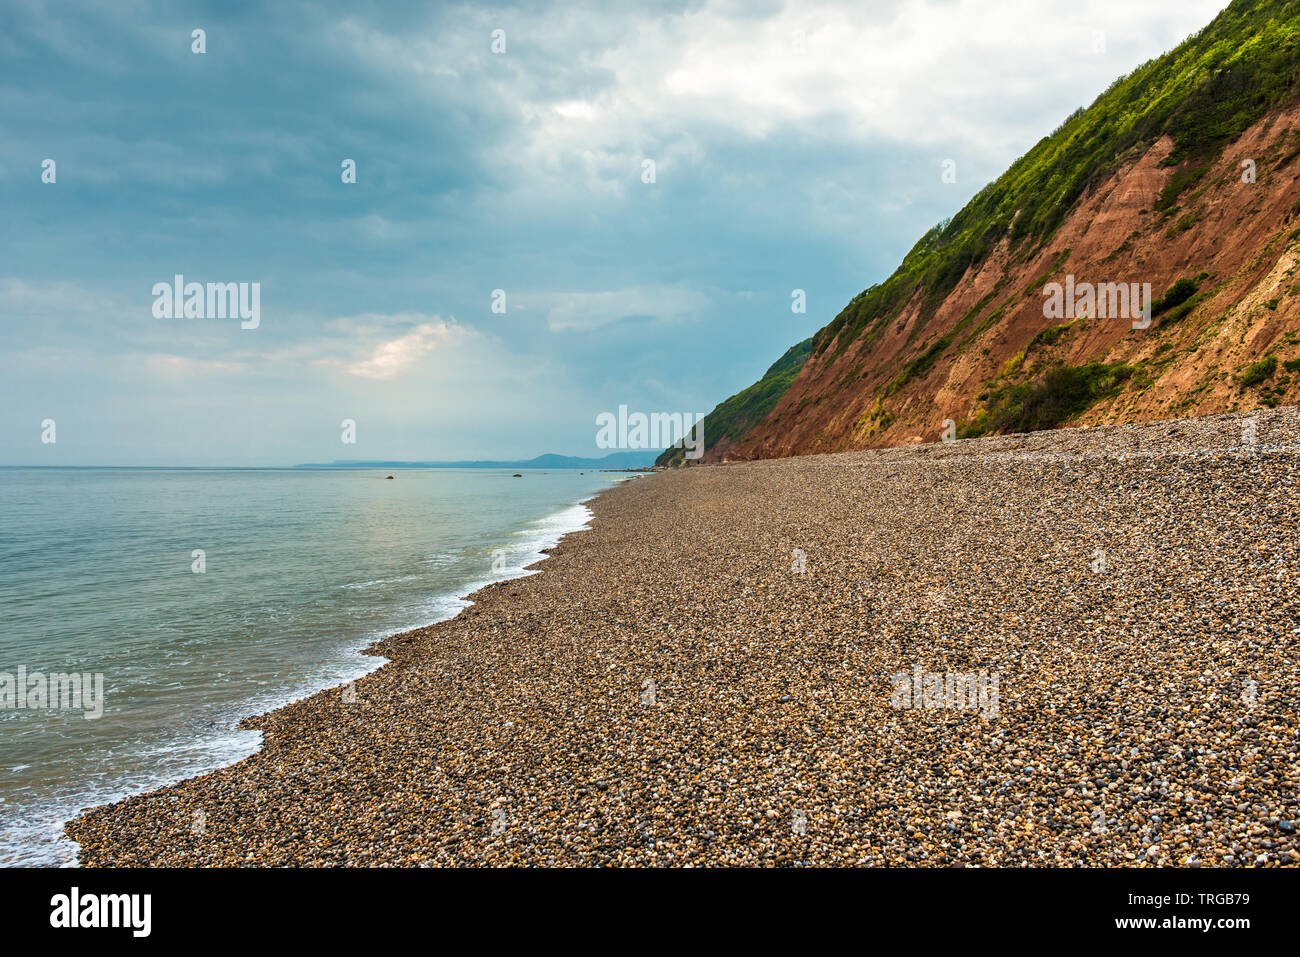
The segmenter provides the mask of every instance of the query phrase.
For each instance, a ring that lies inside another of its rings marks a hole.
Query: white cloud
[[[585,101],[577,100],[557,104],[554,108],[555,112],[567,119],[574,120],[595,120],[599,118],[599,112],[593,104]]]
[[[1027,148],[1073,108],[1090,101],[1118,75],[1167,50],[1222,10],[1224,0],[1190,0],[1175,7],[1100,0],[1083,11],[1072,1],[930,2],[919,0],[863,7],[814,0],[792,3],[764,18],[737,17],[734,4],[712,1],[682,14],[639,21],[635,28],[603,35],[605,46],[592,50],[571,37],[552,37],[541,24],[528,24],[531,42],[573,45],[572,63],[552,68],[544,81],[519,72],[505,89],[525,119],[527,145],[502,147],[497,159],[550,176],[577,168],[586,174],[581,190],[605,189],[634,175],[640,157],[678,153],[688,160],[700,159],[699,141],[730,135],[757,142],[781,133],[849,144],[904,142],[912,146],[951,146],[1004,163]],[[1099,30],[1105,37],[1104,49],[1094,52],[1092,39]],[[572,95],[575,84],[594,87],[579,100]]]
[[[335,367],[351,375],[376,380],[391,380],[413,370],[425,356],[438,349],[453,346],[475,333],[462,326],[436,317],[431,321],[424,322],[405,335],[381,343],[370,350],[367,358],[351,361],[332,359],[319,359],[315,364]]]

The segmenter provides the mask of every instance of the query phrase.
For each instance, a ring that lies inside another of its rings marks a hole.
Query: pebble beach
[[[263,733],[262,749],[234,766],[84,813],[66,826],[85,866],[1215,866],[1300,865],[1300,418],[1294,407],[1197,419],[1066,430],[850,453],[692,467],[634,477],[591,500],[591,528],[566,536],[531,576],[488,586],[454,619],[382,640],[370,650],[390,661],[353,685],[326,690],[245,723]],[[949,693],[956,676],[981,689],[978,701]]]

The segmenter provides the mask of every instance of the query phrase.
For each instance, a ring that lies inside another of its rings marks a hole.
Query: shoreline
[[[66,825],[84,865],[527,864],[1297,864],[1296,676],[1284,666],[1300,645],[1295,582],[1300,563],[1296,408],[1191,420],[1070,430],[656,473],[650,481],[620,482],[590,497],[586,535],[567,534],[523,576],[483,586],[454,618],[380,639],[364,651],[390,660],[355,682],[354,703],[336,686],[246,721],[264,736],[261,749],[234,765],[84,813]],[[891,676],[922,666],[926,671],[1000,674],[1001,705],[994,716],[959,709],[891,707]],[[1257,417],[1259,446],[1243,448],[1238,427]],[[1196,511],[1214,508],[1215,524],[1198,523]],[[1109,568],[1090,570],[1104,544]]]
[[[586,506],[603,488],[522,521],[525,526],[499,542],[504,549],[516,549],[507,568],[489,578],[476,577],[430,596],[428,604],[435,617],[417,624],[377,633],[355,635],[329,656],[340,664],[332,674],[307,674],[287,683],[292,686],[273,696],[262,695],[232,709],[243,717],[232,716],[209,736],[190,740],[185,746],[212,757],[180,772],[160,771],[134,783],[128,780],[98,794],[97,803],[77,805],[65,799],[65,807],[45,813],[49,835],[40,842],[50,844],[50,859],[15,860],[13,866],[80,866],[80,847],[67,836],[67,826],[91,810],[112,806],[128,799],[147,795],[233,767],[262,750],[265,744],[259,721],[280,710],[327,691],[340,691],[361,681],[390,663],[377,649],[387,639],[434,626],[459,615],[472,604],[472,596],[485,588],[533,576],[551,551],[562,538],[589,528],[592,513]],[[24,853],[37,854],[35,847]]]

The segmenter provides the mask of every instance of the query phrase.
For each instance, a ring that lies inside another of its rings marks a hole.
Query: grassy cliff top
[[[837,354],[859,339],[875,340],[918,290],[923,290],[921,319],[924,323],[970,267],[982,261],[1003,238],[1009,240],[1014,254],[1030,259],[1048,240],[1087,189],[1107,180],[1119,166],[1166,134],[1175,146],[1167,162],[1185,169],[1172,179],[1157,208],[1172,207],[1179,193],[1206,171],[1197,165],[1297,90],[1300,73],[1300,0],[1236,0],[1205,28],[1168,53],[1117,79],[1089,108],[1079,110],[976,195],[959,213],[926,232],[890,278],[864,291],[814,337],[813,352],[818,355],[835,343]]]

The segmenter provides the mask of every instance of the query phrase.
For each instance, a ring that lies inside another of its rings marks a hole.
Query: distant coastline
[[[615,452],[600,458],[586,458],[548,453],[526,460],[405,461],[395,460],[339,460],[329,463],[310,463],[291,466],[296,469],[442,468],[509,469],[602,469],[621,470],[651,468],[662,449]]]

